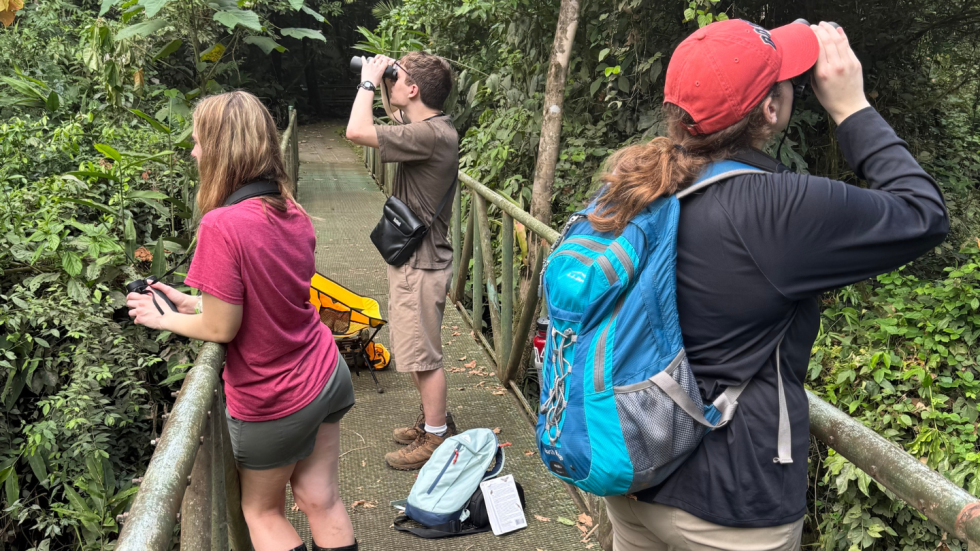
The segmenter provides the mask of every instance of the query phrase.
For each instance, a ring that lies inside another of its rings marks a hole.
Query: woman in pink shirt
[[[154,286],[165,292],[180,311],[160,314],[148,295],[130,294],[127,301],[136,323],[211,342],[227,343],[227,359],[223,374],[229,430],[242,485],[242,507],[255,551],[306,551],[305,545],[285,516],[285,486],[290,481],[296,503],[309,519],[315,550],[357,550],[351,523],[338,489],[339,421],[355,402],[349,371],[327,327],[321,324],[314,306],[309,301],[309,283],[315,271],[315,233],[308,215],[294,200],[282,160],[275,123],[264,105],[250,93],[238,91],[204,98],[194,110],[194,155],[201,175],[197,203],[203,216],[198,232],[198,246],[184,283],[201,291],[201,296],[189,296],[157,282]],[[235,191],[255,182],[269,182],[273,193],[236,202],[228,200]]]

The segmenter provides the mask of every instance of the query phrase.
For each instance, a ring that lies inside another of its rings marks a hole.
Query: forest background
[[[560,2],[517,0],[112,0],[0,0],[0,330],[0,550],[110,549],[119,529],[114,517],[129,505],[136,489],[130,480],[144,471],[167,410],[199,343],[135,327],[127,322],[121,290],[127,281],[167,270],[185,254],[193,239],[196,170],[189,156],[190,112],[202,96],[242,87],[260,96],[282,125],[292,104],[303,122],[347,115],[357,77],[346,69],[350,56],[378,51],[395,57],[421,48],[452,60],[458,83],[447,107],[461,133],[462,169],[527,209],[530,203],[548,63]],[[771,28],[798,18],[842,24],[864,66],[867,95],[943,188],[953,222],[949,239],[927,256],[895,272],[827,294],[808,376],[810,388],[975,495],[980,494],[980,451],[978,447],[980,218],[980,5],[971,0],[692,0],[585,0],[582,6],[566,84],[561,147],[552,202],[555,227],[591,195],[602,163],[615,148],[663,134],[661,105],[664,73],[672,49],[685,35],[717,18],[740,17]],[[815,439],[809,456],[810,486],[805,538],[806,548],[928,550],[965,548]],[[798,107],[780,159],[791,168],[859,183],[840,155],[831,123],[813,97]],[[514,262],[525,269],[527,234],[518,226],[518,243],[526,244]],[[533,370],[522,378],[527,395],[535,396]]]

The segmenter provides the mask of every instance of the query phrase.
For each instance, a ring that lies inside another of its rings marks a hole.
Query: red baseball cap
[[[694,125],[688,129],[693,134],[709,134],[729,127],[742,119],[765,98],[776,83],[801,75],[814,66],[819,54],[819,41],[810,26],[799,23],[792,23],[770,31],[743,20],[734,19],[712,23],[700,29],[681,42],[674,51],[667,68],[664,103],[672,103],[684,109],[694,120]]]

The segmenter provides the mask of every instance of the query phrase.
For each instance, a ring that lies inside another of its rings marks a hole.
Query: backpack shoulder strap
[[[678,199],[683,198],[695,192],[703,189],[713,184],[735,176],[747,174],[765,174],[769,172],[741,162],[730,160],[722,161],[711,163],[692,185],[680,191],[675,194]]]
[[[496,477],[502,471],[505,461],[504,450],[505,449],[498,444],[495,453],[495,457],[493,467],[486,472],[482,480],[487,480]]]

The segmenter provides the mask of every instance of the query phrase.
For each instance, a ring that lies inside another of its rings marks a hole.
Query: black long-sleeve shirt
[[[846,119],[837,130],[838,142],[849,164],[870,186],[864,189],[830,179],[788,172],[736,176],[682,200],[677,249],[677,289],[680,324],[688,357],[704,398],[711,401],[727,387],[751,379],[728,426],[709,433],[695,453],[664,484],[637,494],[640,500],[674,506],[716,524],[737,527],[767,527],[794,522],[805,514],[809,423],[803,383],[819,324],[818,293],[887,272],[914,259],[943,241],[950,224],[937,183],[916,163],[905,144],[873,108],[867,108]],[[775,353],[782,335],[780,358],[792,432],[792,464],[777,464],[778,402]],[[771,170],[775,162],[767,157],[756,165]]]

